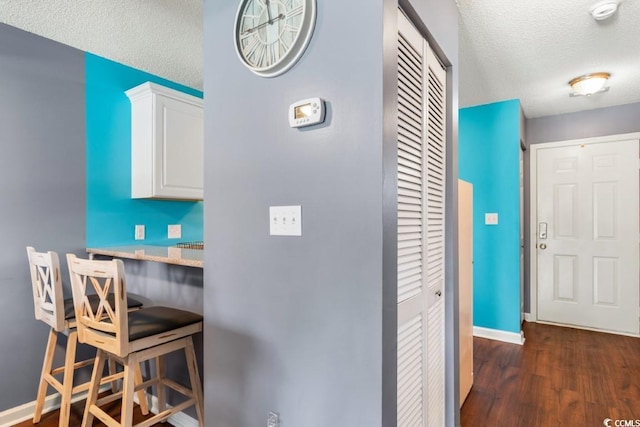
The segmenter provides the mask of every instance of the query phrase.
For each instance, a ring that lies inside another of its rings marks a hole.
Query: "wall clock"
[[[234,34],[236,51],[243,64],[254,73],[263,77],[274,77],[287,71],[298,61],[304,52],[311,38],[314,29],[316,17],[316,0],[242,0],[239,6],[236,18]]]

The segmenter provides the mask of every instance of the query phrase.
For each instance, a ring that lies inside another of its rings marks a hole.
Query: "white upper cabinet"
[[[203,107],[203,100],[187,94],[148,82],[126,91],[131,103],[132,120],[131,124],[132,132],[131,148],[132,147],[131,198],[150,198],[184,200],[203,200],[203,142],[204,138]]]

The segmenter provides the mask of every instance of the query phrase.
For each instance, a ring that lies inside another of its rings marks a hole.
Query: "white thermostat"
[[[309,126],[321,123],[325,120],[325,108],[324,101],[321,99],[316,97],[303,100],[291,104],[289,108],[289,122],[290,126],[295,128]]]

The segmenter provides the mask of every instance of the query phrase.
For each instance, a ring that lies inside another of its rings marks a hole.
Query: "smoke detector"
[[[591,7],[590,12],[594,19],[598,21],[601,21],[609,18],[615,14],[618,8],[619,4],[619,0],[606,0],[598,2]]]

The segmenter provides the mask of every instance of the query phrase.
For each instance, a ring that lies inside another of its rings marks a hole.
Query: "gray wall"
[[[586,111],[536,118],[527,120],[527,129],[526,133],[528,143],[532,144],[603,136],[636,132],[640,131],[640,102],[618,106],[596,109]]]
[[[38,380],[46,343],[48,327],[34,318],[32,294],[25,247],[30,244],[40,250],[81,253],[84,247],[86,186],[85,171],[84,57],[82,52],[0,23],[0,139],[0,206],[1,229],[3,237],[2,252],[0,256],[0,288],[3,294],[0,300],[0,340],[2,347],[0,370],[0,412],[18,405],[35,400]]]
[[[280,412],[284,426],[395,426],[396,270],[396,239],[395,152],[396,0],[319,1],[316,31],[302,60],[287,74],[271,79],[259,78],[242,67],[234,51],[231,33],[238,1],[220,0],[204,2],[205,76],[205,242],[205,393],[207,422],[220,427],[265,426],[268,411]],[[423,1],[412,11],[428,27],[448,59],[457,65],[457,8],[452,0]],[[327,101],[327,119],[323,125],[307,130],[289,129],[285,112],[292,101],[318,95]],[[268,206],[302,204],[303,237],[269,237],[268,232]],[[457,177],[457,70],[449,75],[453,115],[449,128],[452,173],[449,184]],[[447,284],[450,297],[448,339],[452,351],[456,327],[453,322],[455,250],[450,244]],[[448,425],[454,425],[457,411],[452,368],[448,390]],[[450,218],[456,218],[453,202],[448,203]],[[456,230],[449,229],[448,238],[451,244]]]

